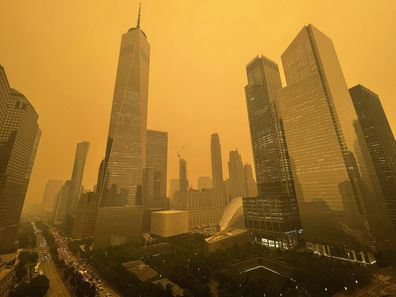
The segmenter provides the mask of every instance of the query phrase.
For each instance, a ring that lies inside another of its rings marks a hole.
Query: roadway
[[[33,224],[35,231],[37,240],[36,247],[36,251],[39,255],[39,259],[37,260],[41,262],[40,268],[41,272],[49,279],[49,288],[47,292],[46,297],[71,297],[71,296],[65,286],[57,271],[49,253],[48,247],[44,238],[41,232],[37,229],[35,225]]]
[[[96,286],[96,290],[100,297],[121,297],[120,295],[110,288],[110,287],[105,281],[100,279],[98,274],[92,266],[87,264],[84,260],[80,258],[75,256],[69,249],[67,244],[68,238],[64,237],[58,232],[54,228],[50,228],[50,233],[54,236],[55,240],[58,250],[58,254],[64,261],[67,265],[71,265],[81,273],[85,280],[92,282]]]

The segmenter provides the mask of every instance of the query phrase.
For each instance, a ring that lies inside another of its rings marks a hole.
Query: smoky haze
[[[229,151],[238,148],[244,161],[253,164],[244,93],[246,83],[245,64],[258,54],[263,54],[281,65],[280,56],[300,28],[309,23],[314,24],[332,38],[349,88],[359,83],[367,86],[379,95],[392,128],[396,129],[394,82],[396,75],[396,26],[395,22],[396,2],[392,1],[268,1],[259,0],[239,1],[149,1],[143,1],[141,25],[151,45],[148,121],[148,128],[169,132],[168,179],[178,176],[177,152],[184,146],[183,158],[187,160],[189,181],[196,187],[196,177],[210,175],[210,134],[215,132],[219,133],[222,148],[224,172],[228,175],[227,163]],[[5,67],[10,84],[24,94],[31,101],[38,113],[42,135],[26,202],[40,201],[46,181],[50,179],[68,179],[71,175],[76,143],[85,140],[91,142],[83,183],[85,187],[92,188],[96,181],[100,160],[104,157],[121,35],[135,25],[138,2],[130,0],[109,1],[101,0],[77,1],[56,1],[2,0],[0,6],[0,33],[2,37],[0,49],[0,63]]]

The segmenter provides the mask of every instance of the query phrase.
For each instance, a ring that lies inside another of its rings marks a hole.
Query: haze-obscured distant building
[[[218,193],[216,195],[219,200],[216,204],[226,206],[229,200],[229,196],[227,193],[226,184],[223,177],[222,158],[220,139],[218,133],[211,134],[211,166],[213,185],[213,190]]]
[[[242,196],[242,197],[246,196],[245,188],[245,184],[244,171],[242,159],[240,153],[236,150],[234,151],[230,151],[229,156],[228,169],[229,167],[229,187],[231,199],[235,197],[237,197]]]
[[[199,191],[199,190],[190,189],[186,192],[180,191],[176,192],[175,197],[172,202],[172,208],[176,210],[184,210],[189,212],[189,230],[201,230],[216,229],[219,223],[224,208],[224,204],[218,202],[222,200],[216,195],[220,195],[218,192],[211,189]]]
[[[66,212],[67,202],[69,198],[70,188],[70,182],[68,179],[61,188],[56,197],[55,202],[53,206],[51,217],[51,222],[56,225],[64,223],[66,218]]]
[[[88,192],[86,193],[82,193],[80,199],[78,200],[78,204],[71,234],[72,238],[76,238],[81,239],[90,238],[94,236],[95,229],[97,217],[99,202],[99,197],[98,193],[92,192]]]
[[[170,182],[170,196],[173,200],[176,191],[179,191],[180,187],[179,189],[179,179],[171,179]]]
[[[78,201],[80,197],[82,185],[82,182],[85,166],[87,156],[89,147],[89,142],[84,141],[77,144],[74,162],[72,174],[70,182],[69,197],[67,201],[66,210],[66,215],[74,215],[77,207]]]
[[[57,196],[63,184],[63,180],[48,180],[45,187],[43,196],[42,201],[42,207],[47,211],[52,211]]]
[[[378,95],[361,85],[357,85],[349,89],[363,134],[365,140],[367,144],[370,156],[373,162],[374,168],[379,180],[381,189],[384,196],[393,225],[396,231],[396,142]]]
[[[173,210],[167,210],[163,211],[155,211],[151,213],[151,233],[158,236],[165,237],[169,237],[178,235],[188,233],[189,229],[188,220],[189,214],[187,211]]]
[[[250,164],[246,163],[244,166],[244,171],[245,187],[246,197],[256,197],[258,193],[257,190],[257,188],[256,181],[254,180],[252,168]]]
[[[189,184],[187,176],[187,161],[182,158],[180,158],[179,161],[179,191],[181,192],[185,192],[188,190],[189,186]]]
[[[143,177],[143,202],[144,206],[149,208],[156,207],[166,207],[166,195],[167,173],[167,157],[168,137],[168,133],[159,131],[147,130],[146,162],[146,166]]]
[[[0,118],[2,125],[0,128],[0,250],[7,250],[15,248],[16,236],[18,232],[19,221],[29,183],[32,170],[41,134],[38,124],[38,115],[29,101],[26,97],[14,89],[10,89],[8,97],[6,111],[4,116],[4,96],[7,96],[7,92],[8,84],[1,86],[0,105]],[[6,80],[3,67],[0,71],[0,83],[5,84]]]
[[[223,176],[222,159],[221,148],[219,134],[215,133],[211,135],[211,168],[212,172],[213,188],[216,189],[220,188],[224,186],[224,180]]]
[[[202,177],[198,177],[197,182],[198,186],[198,190],[208,189],[212,189],[213,188],[212,179],[210,177],[206,176],[200,176]]]

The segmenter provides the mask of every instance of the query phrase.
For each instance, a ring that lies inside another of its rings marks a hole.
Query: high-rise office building
[[[61,224],[65,223],[67,206],[68,201],[70,193],[70,180],[67,180],[61,188],[56,197],[53,207],[51,216],[51,220],[53,224]]]
[[[191,188],[186,191],[178,191],[175,193],[175,197],[172,202],[172,209],[188,211],[189,215],[189,230],[202,230],[206,231],[215,230],[220,222],[221,217],[224,209],[224,205],[218,203],[222,200],[218,196],[219,192],[212,189],[196,190]]]
[[[5,72],[4,68],[0,65],[0,129],[5,119],[7,110],[7,105],[8,99],[10,92],[10,86],[7,78]]]
[[[168,133],[159,131],[147,130],[146,162],[146,167],[144,171],[143,194],[144,205],[150,204],[154,208],[155,202],[159,202],[158,208],[162,204],[161,202],[166,196],[167,170],[167,157],[168,137]],[[154,203],[148,203],[153,201]]]
[[[276,92],[282,87],[281,80],[277,64],[263,56],[256,56],[246,67],[248,84],[245,88],[246,102],[247,106],[251,139],[256,174],[258,197],[249,196],[243,200],[246,226],[253,234],[256,241],[271,247],[290,248],[297,244],[301,228],[298,215],[297,206],[292,177],[283,130],[282,121],[278,111]]]
[[[378,95],[361,85],[357,85],[349,89],[362,131],[367,144],[370,156],[373,162],[374,168],[379,180],[382,192],[395,229],[396,231],[396,142]]]
[[[175,192],[179,191],[179,179],[171,179],[170,182],[170,196],[173,200],[175,193]]]
[[[99,203],[99,194],[94,192],[89,192],[85,193],[82,193],[80,198],[78,201],[78,205],[76,210],[76,214],[71,234],[73,238],[83,239],[93,237],[95,229],[96,222]]]
[[[230,151],[229,156],[228,169],[229,167],[229,176],[230,196],[231,198],[238,197],[243,197],[246,195],[245,186],[245,182],[243,164],[241,156],[237,150],[234,151]]]
[[[97,190],[100,194],[100,206],[98,211],[94,245],[99,246],[121,244],[130,240],[142,232],[143,206],[143,173],[146,161],[148,88],[149,78],[150,47],[146,35],[140,28],[140,6],[139,8],[137,26],[128,30],[122,37],[119,55],[107,144],[105,158],[100,167]]]
[[[390,242],[387,224],[378,209],[383,202],[381,195],[373,195],[375,188],[375,180],[369,172],[370,162],[365,153],[368,149],[357,137],[362,134],[353,105],[332,41],[311,24],[302,29],[282,55],[282,61],[288,86],[278,91],[278,103],[286,138],[305,241],[309,247],[319,254],[372,264],[374,260],[373,254],[385,250]]]
[[[0,250],[5,250],[13,248],[19,224],[19,221],[27,190],[41,134],[38,124],[38,115],[31,104],[25,96],[11,88],[7,103],[7,111],[0,132]]]
[[[247,163],[245,163],[244,166],[244,171],[245,187],[246,197],[256,197],[258,193],[257,191],[257,187],[256,182],[253,176],[253,171],[251,165]]]
[[[211,135],[211,166],[212,172],[213,188],[217,189],[224,186],[224,182],[222,164],[222,158],[220,141],[219,136],[217,133],[215,133]]]
[[[84,141],[77,144],[74,162],[72,174],[71,178],[70,183],[69,197],[67,201],[66,211],[66,215],[70,215],[75,213],[81,192],[82,182],[85,166],[87,156],[89,147],[89,142]]]
[[[212,189],[213,187],[213,183],[211,178],[207,176],[200,176],[202,177],[198,177],[197,180],[198,190],[208,189]]]
[[[215,204],[225,207],[229,200],[227,193],[226,186],[223,175],[222,160],[222,156],[219,135],[215,133],[211,135],[211,163],[212,177],[213,189],[216,193],[215,197],[220,200]]]
[[[187,177],[187,162],[182,158],[180,158],[179,161],[179,191],[184,192],[186,192],[187,191],[189,187],[189,183]]]
[[[63,180],[49,180],[46,184],[43,196],[42,203],[43,208],[48,211],[51,211],[56,200],[56,198],[63,184]]]
[[[149,72],[150,48],[146,35],[140,28],[140,8],[139,11],[137,26],[128,30],[122,37],[119,56],[112,107],[104,165],[101,186],[101,206],[105,207],[118,206],[135,206],[137,200],[142,201],[143,168],[145,168],[146,152],[147,115]]]

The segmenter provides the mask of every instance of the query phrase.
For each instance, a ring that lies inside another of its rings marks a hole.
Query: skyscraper
[[[136,27],[128,30],[122,37],[119,56],[108,136],[103,172],[103,180],[101,184],[101,206],[134,206],[137,199],[141,201],[143,177],[143,169],[145,168],[146,152],[147,117],[148,90],[149,76],[150,45],[147,40],[146,34],[140,29],[140,8]]]
[[[70,193],[70,180],[67,180],[61,188],[56,197],[55,202],[53,206],[51,217],[51,220],[53,224],[61,224],[65,223],[67,206]]]
[[[375,171],[380,182],[380,186],[383,193],[392,222],[396,231],[396,142],[385,113],[382,106],[378,95],[361,85],[357,85],[349,89],[358,118],[361,127],[363,131],[364,138],[367,144],[370,156],[373,162]]]
[[[241,156],[237,150],[233,151],[230,151],[229,156],[228,168],[229,168],[230,190],[230,194],[231,198],[242,196],[243,198],[246,194],[245,189],[245,182],[243,164]]]
[[[253,171],[251,165],[247,163],[245,163],[244,166],[244,171],[245,187],[246,197],[256,197],[258,193],[257,192],[257,186],[253,176]]]
[[[144,176],[143,195],[145,200],[160,200],[166,197],[167,173],[167,159],[168,137],[168,133],[164,132],[151,130],[147,130],[146,162],[146,166]]]
[[[84,141],[77,144],[74,162],[71,180],[70,181],[69,197],[67,201],[66,211],[66,215],[74,214],[76,210],[78,202],[81,192],[81,187],[85,165],[89,147],[89,142]]]
[[[94,246],[118,245],[131,240],[143,232],[143,176],[146,160],[148,88],[149,78],[150,47],[146,35],[140,28],[140,6],[136,27],[130,29],[122,35],[114,92],[107,144],[105,157],[100,167],[98,178],[97,189],[100,199],[100,206],[98,210],[94,239]]]
[[[35,158],[41,134],[38,124],[38,115],[31,104],[25,96],[11,88],[7,103],[7,110],[3,124],[0,130],[0,250],[13,249],[19,224],[19,221]]]
[[[5,119],[7,110],[7,103],[10,92],[10,86],[7,79],[4,68],[0,65],[0,129]]]
[[[179,179],[171,179],[170,182],[170,197],[173,198],[174,198],[175,192],[178,191],[179,191]]]
[[[374,262],[373,254],[384,250],[389,241],[388,229],[378,210],[383,201],[379,195],[373,195],[375,188],[373,176],[369,172],[370,164],[365,155],[366,147],[359,141],[358,136],[361,132],[353,105],[332,41],[310,24],[302,29],[282,55],[282,61],[288,86],[278,92],[280,112],[288,147],[297,197],[299,211],[303,228],[305,241],[309,247],[319,254],[367,263]]]
[[[276,92],[282,87],[281,80],[277,64],[263,56],[256,56],[246,67],[248,82],[245,91],[252,147],[256,174],[258,197],[248,197],[243,200],[246,226],[253,234],[256,241],[271,247],[289,248],[296,245],[301,231],[293,182],[287,150],[286,142],[284,137],[282,121],[278,111]]]
[[[96,223],[98,208],[99,200],[98,193],[92,192],[82,193],[78,203],[76,213],[76,217],[73,223],[73,227],[71,233],[73,238],[77,238],[81,239],[93,237]]]
[[[179,161],[179,191],[184,192],[185,192],[188,190],[189,184],[187,177],[187,162],[182,158],[180,158]]]
[[[220,142],[219,135],[215,133],[211,135],[211,166],[212,172],[213,188],[216,189],[224,186],[223,172],[222,165],[222,158]]]
[[[46,184],[43,196],[42,203],[43,208],[48,211],[51,211],[56,200],[57,195],[59,192],[63,184],[63,180],[49,180]]]
[[[198,190],[208,189],[212,189],[213,187],[213,183],[211,178],[207,176],[201,176],[200,178],[199,176],[197,180]]]

